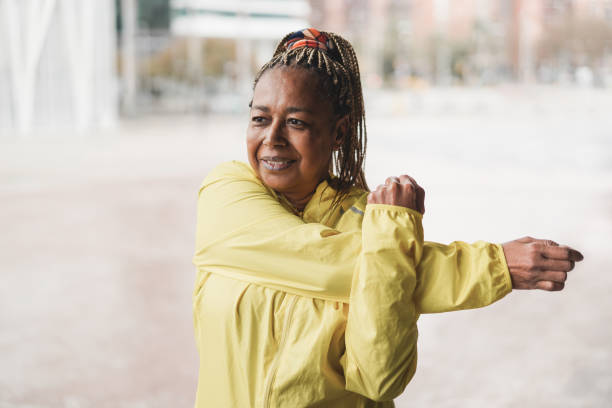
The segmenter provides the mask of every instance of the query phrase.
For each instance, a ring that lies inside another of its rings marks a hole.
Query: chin
[[[290,179],[281,175],[270,174],[266,172],[260,172],[260,178],[265,185],[273,189],[278,192],[284,192],[290,189],[295,183]]]

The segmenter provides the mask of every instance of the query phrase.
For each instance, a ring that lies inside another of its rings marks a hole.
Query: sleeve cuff
[[[365,208],[365,212],[372,211],[388,211],[403,212],[407,213],[422,219],[422,214],[419,212],[410,208],[405,207],[396,205],[372,203],[368,203]]]
[[[496,294],[496,300],[500,299],[512,291],[512,283],[510,275],[509,270],[503,249],[502,244],[493,244],[496,249],[499,260],[499,267],[496,276],[493,277],[495,285],[497,289]]]

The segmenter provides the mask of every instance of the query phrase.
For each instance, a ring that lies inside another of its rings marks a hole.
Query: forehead
[[[319,80],[316,74],[305,69],[294,67],[286,67],[275,67],[266,71],[259,80],[254,90],[253,99],[253,105],[277,106],[290,105],[292,106],[297,104],[310,110],[319,112],[322,110],[331,112],[331,105],[322,95],[320,91]]]

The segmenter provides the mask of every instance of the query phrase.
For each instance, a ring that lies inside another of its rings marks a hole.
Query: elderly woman
[[[338,35],[310,29],[288,34],[279,44],[271,60],[263,66],[256,77],[247,132],[248,164],[236,161],[218,165],[204,180],[199,196],[195,264],[198,270],[193,300],[195,333],[201,359],[196,407],[393,407],[393,398],[400,395],[416,371],[418,315],[480,307],[496,302],[514,288],[562,289],[568,272],[582,256],[576,251],[549,241],[525,238],[502,245],[483,242],[442,244],[423,241],[424,190],[409,176],[390,177],[370,193],[363,173],[366,139],[364,111],[358,64],[352,46]]]

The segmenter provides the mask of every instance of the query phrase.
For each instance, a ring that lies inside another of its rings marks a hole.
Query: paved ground
[[[190,300],[194,274],[190,261],[193,245],[196,190],[202,178],[216,162],[243,157],[244,116],[183,117],[179,116],[124,121],[117,130],[81,135],[38,135],[26,140],[6,139],[0,143],[0,359],[0,407],[189,407],[193,405],[197,372],[197,356],[193,339]],[[398,407],[605,407],[612,405],[612,261],[612,121],[597,101],[592,108],[565,95],[565,108],[547,108],[546,99],[522,99],[489,111],[444,109],[423,112],[383,95],[369,118],[370,149],[366,168],[372,187],[389,175],[408,171],[427,189],[426,238],[442,242],[484,239],[498,243],[525,235],[550,238],[579,248],[587,259],[572,272],[566,289],[562,293],[514,292],[493,306],[479,310],[421,317],[418,373],[397,403]]]

